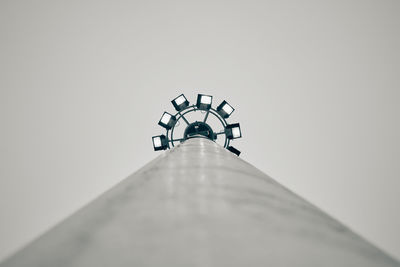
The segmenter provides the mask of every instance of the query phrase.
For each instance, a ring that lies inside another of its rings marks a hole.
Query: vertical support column
[[[4,262],[0,267],[34,267],[165,266],[177,267],[182,266],[318,266],[361,266],[399,266],[397,262],[306,201],[294,194],[254,167],[208,139],[198,138],[188,140],[171,150],[167,151],[138,171]]]

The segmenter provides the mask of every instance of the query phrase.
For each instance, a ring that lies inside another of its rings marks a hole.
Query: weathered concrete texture
[[[155,266],[264,266],[342,267],[347,266],[400,266],[397,262],[316,208],[283,187],[255,168],[216,144],[206,139],[191,139],[172,150],[166,152],[137,172],[3,263],[0,267],[55,267],[78,266],[82,267]]]

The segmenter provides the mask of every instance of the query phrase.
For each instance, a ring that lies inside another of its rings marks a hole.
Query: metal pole
[[[188,126],[190,124],[186,118],[185,119],[184,115],[179,112],[178,113]]]
[[[399,266],[399,263],[314,206],[285,188],[263,173],[212,141],[202,138],[188,140],[171,150],[167,151],[138,171],[4,262],[0,267],[38,267],[163,266],[179,267],[198,266],[303,266],[307,267],[316,266],[351,266],[370,267]]]
[[[204,118],[203,122],[205,123],[207,120],[208,116],[210,112],[209,110],[208,110]]]

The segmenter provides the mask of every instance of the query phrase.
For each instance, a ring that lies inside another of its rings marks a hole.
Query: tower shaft
[[[397,262],[335,220],[317,208],[288,190],[260,171],[220,146],[205,138],[194,138],[189,140],[160,156],[48,232],[4,262],[0,267],[70,267],[169,266],[173,267],[186,266],[307,266],[361,266],[400,266]]]

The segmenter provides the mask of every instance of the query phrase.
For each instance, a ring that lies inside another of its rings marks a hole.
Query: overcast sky
[[[323,1],[183,1],[54,1],[2,0],[0,7],[0,259],[10,254],[114,185],[158,155],[152,148],[151,136],[163,133],[157,123],[163,111],[173,111],[170,100],[183,92],[193,103],[198,93],[212,94],[216,104],[226,98],[236,109],[229,121],[241,123],[243,138],[234,142],[234,146],[243,151],[241,157],[339,220],[370,241],[400,259],[399,211],[400,195],[400,125],[400,1],[337,0]]]

